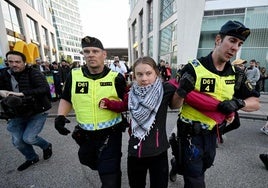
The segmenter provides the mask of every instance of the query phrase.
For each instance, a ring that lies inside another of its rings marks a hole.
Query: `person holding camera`
[[[127,72],[127,69],[125,64],[124,63],[124,62],[119,61],[119,57],[117,56],[114,57],[114,62],[110,64],[109,68],[113,71],[117,72],[123,75],[124,77]]]
[[[9,51],[6,55],[8,66],[0,71],[0,91],[1,105],[4,111],[0,113],[6,119],[8,119],[7,130],[11,133],[13,145],[26,157],[26,161],[17,168],[18,171],[22,171],[39,161],[39,157],[32,146],[39,146],[43,151],[43,159],[46,160],[50,158],[52,154],[52,144],[47,141],[39,135],[43,128],[48,114],[46,111],[51,108],[50,95],[50,89],[45,77],[40,71],[30,66],[27,66],[25,54],[17,51]]]
[[[58,115],[55,120],[55,127],[58,132],[63,135],[67,135],[71,132],[65,127],[66,117],[71,110],[74,109],[76,115],[76,119],[78,123],[72,135],[79,146],[78,156],[81,164],[85,165],[92,169],[98,171],[103,188],[121,188],[121,158],[122,154],[121,150],[122,144],[122,133],[124,130],[123,119],[121,113],[115,112],[105,109],[99,108],[99,101],[104,98],[119,100],[123,99],[126,86],[126,82],[124,78],[121,74],[112,71],[107,67],[104,64],[107,54],[100,40],[93,37],[87,36],[82,39],[81,43],[83,54],[85,58],[86,65],[76,69],[72,69],[66,80],[61,99],[58,108]]]

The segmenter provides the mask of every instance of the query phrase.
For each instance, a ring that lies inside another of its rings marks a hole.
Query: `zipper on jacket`
[[[142,144],[142,143],[141,141],[139,146],[138,153],[138,158],[142,157],[141,156]]]
[[[159,131],[157,127],[156,134],[156,146],[158,149],[159,145]]]

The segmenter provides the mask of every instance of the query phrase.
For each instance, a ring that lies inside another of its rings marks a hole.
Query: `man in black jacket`
[[[46,111],[51,108],[50,95],[50,89],[45,77],[41,72],[36,69],[27,66],[25,55],[17,51],[9,51],[6,55],[8,66],[0,71],[0,96],[2,108],[3,108],[7,118],[9,119],[7,129],[11,133],[13,145],[26,157],[26,161],[17,168],[18,172],[26,169],[35,163],[39,161],[39,157],[34,150],[33,145],[38,146],[43,150],[43,157],[45,161],[50,158],[52,154],[52,145],[44,139],[37,135],[42,131],[48,114]]]

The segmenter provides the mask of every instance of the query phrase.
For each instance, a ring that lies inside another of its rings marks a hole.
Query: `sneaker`
[[[264,127],[263,126],[260,130],[267,135],[268,135],[268,130]]]
[[[45,160],[49,159],[52,155],[52,144],[50,143],[48,147],[48,148],[43,150],[43,156],[44,160]]]
[[[268,154],[260,154],[259,157],[264,164],[267,170],[268,170]]]
[[[28,160],[26,161],[17,168],[18,171],[22,171],[26,169],[32,165],[38,162],[39,160],[38,156],[36,159],[32,160]]]

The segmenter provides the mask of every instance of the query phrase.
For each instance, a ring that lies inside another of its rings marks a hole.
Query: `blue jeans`
[[[8,122],[7,130],[11,133],[13,145],[25,156],[26,160],[33,160],[37,158],[38,156],[34,150],[33,145],[39,146],[42,149],[46,149],[49,145],[49,143],[38,135],[42,130],[46,120],[48,113],[41,113],[25,118],[23,117],[10,119]]]

